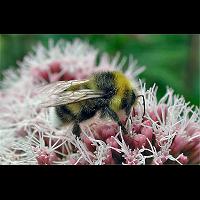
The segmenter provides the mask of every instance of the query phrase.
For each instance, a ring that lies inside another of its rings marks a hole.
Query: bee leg
[[[75,122],[73,126],[72,133],[78,137],[80,137],[81,130],[80,126],[78,122]]]
[[[108,107],[107,106],[104,110],[114,121],[118,123],[119,126],[121,126],[121,128],[124,134],[128,134],[128,133],[125,127],[120,120],[118,116],[113,110]]]
[[[125,123],[127,123],[128,120],[131,113],[131,108],[126,108],[125,110],[127,118],[126,119]]]
[[[102,108],[100,111],[100,118],[105,118],[107,114],[105,108]]]

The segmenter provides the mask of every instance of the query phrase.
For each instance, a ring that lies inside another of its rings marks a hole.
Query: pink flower
[[[46,149],[39,149],[35,148],[34,150],[36,155],[36,159],[39,165],[48,165],[53,164],[53,162],[58,160],[58,158],[54,152],[48,152],[48,150]]]

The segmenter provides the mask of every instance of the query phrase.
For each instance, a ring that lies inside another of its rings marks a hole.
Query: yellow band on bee
[[[124,74],[120,73],[122,72],[115,71],[117,72],[113,72],[114,76],[115,85],[117,89],[115,96],[111,99],[110,104],[111,108],[116,112],[120,110],[121,109],[120,106],[121,108],[122,97],[124,96],[125,90],[125,89],[129,90],[133,89],[132,88],[131,82],[127,79],[125,78]]]

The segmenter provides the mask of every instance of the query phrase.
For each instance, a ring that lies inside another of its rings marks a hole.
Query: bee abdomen
[[[68,106],[62,105],[60,106],[56,106],[55,109],[56,114],[59,119],[64,123],[68,123],[72,121],[74,117],[73,113],[66,107]]]

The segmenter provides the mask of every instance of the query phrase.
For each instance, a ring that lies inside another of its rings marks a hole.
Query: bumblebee
[[[119,124],[124,134],[127,134],[127,130],[120,120],[117,113],[122,110],[126,113],[128,119],[132,107],[135,103],[137,98],[141,96],[143,97],[144,112],[145,112],[144,97],[143,95],[138,95],[137,92],[136,87],[133,86],[131,82],[122,72],[118,71],[107,71],[105,72],[101,72],[95,73],[87,80],[60,81],[46,85],[40,91],[45,97],[41,103],[41,107],[52,107],[51,112],[55,117],[57,125],[60,126],[65,125],[69,123],[73,123],[72,133],[79,137],[81,132],[80,123],[93,117],[99,111],[102,118],[103,117],[107,116]]]

